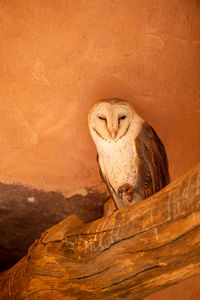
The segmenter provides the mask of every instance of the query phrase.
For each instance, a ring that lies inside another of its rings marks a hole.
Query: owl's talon
[[[120,197],[120,198],[124,199],[122,198],[127,197],[128,201],[131,202],[133,201],[133,197],[134,189],[132,185],[131,187],[131,185],[127,183],[123,185],[118,188],[118,193]]]

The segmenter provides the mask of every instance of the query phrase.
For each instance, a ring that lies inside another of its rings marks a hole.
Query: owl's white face
[[[109,101],[105,100],[100,101],[92,107],[88,115],[88,119],[90,130],[93,130],[100,137],[105,140],[110,142],[118,140],[126,134],[130,126],[131,122],[133,118],[134,111],[127,102],[118,100],[119,99],[114,99]]]

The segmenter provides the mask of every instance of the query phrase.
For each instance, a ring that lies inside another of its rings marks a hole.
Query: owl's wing
[[[159,138],[153,128],[146,123],[143,123],[141,130],[138,136],[136,137],[135,142],[137,157],[138,184],[139,186],[140,192],[143,198],[144,199],[148,197],[157,192],[170,182],[170,177],[168,169],[168,162],[167,157],[164,146]]]

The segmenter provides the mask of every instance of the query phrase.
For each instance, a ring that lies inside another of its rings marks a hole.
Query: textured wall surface
[[[96,153],[87,129],[87,113],[90,107],[97,99],[107,97],[122,97],[132,102],[137,110],[156,130],[166,145],[173,179],[179,176],[199,161],[200,107],[199,97],[200,89],[199,81],[200,77],[200,12],[199,1],[166,1],[90,0],[59,1],[55,0],[29,0],[8,1],[2,0],[0,4],[1,68],[0,94],[1,114],[1,152],[0,181],[13,181],[48,189],[58,189],[66,192],[97,184],[99,180],[95,159]]]
[[[131,0],[58,0],[0,0],[0,38],[1,42],[0,53],[0,118],[1,122],[0,133],[1,148],[0,181],[7,184],[18,183],[47,191],[59,191],[69,197],[75,194],[87,194],[86,188],[100,184],[96,160],[96,152],[87,127],[87,113],[90,107],[97,99],[109,97],[121,97],[133,103],[137,112],[153,126],[165,144],[169,160],[172,179],[176,178],[188,170],[200,160],[200,40],[200,2],[196,0],[175,1],[171,0]],[[170,289],[170,299],[195,299],[191,295],[184,298],[185,294],[180,296],[175,292],[184,287],[185,282],[179,287]],[[164,299],[162,290],[161,295],[151,299]]]

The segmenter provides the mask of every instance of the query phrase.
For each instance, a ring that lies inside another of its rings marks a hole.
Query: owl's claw
[[[133,201],[133,197],[134,189],[132,185],[131,187],[131,185],[127,183],[123,185],[118,188],[118,193],[120,197],[121,198],[123,199],[125,196],[129,202],[132,202]]]

